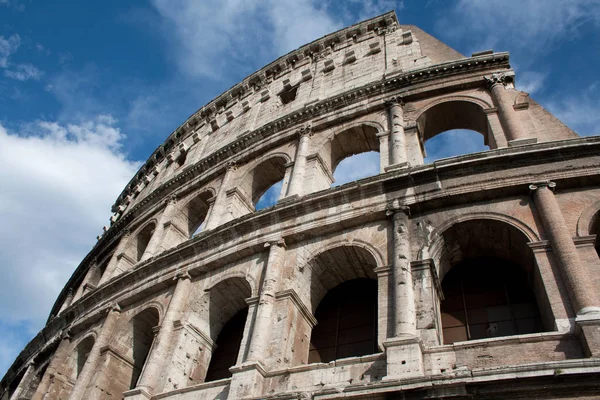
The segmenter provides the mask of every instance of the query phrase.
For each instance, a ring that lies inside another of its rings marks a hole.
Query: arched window
[[[91,351],[95,342],[94,338],[92,336],[88,336],[88,337],[82,340],[78,345],[76,351],[77,360],[76,371],[76,377],[78,377],[82,371],[89,354]]]
[[[483,257],[464,261],[452,269],[445,277],[442,283],[444,298],[441,303],[441,308],[444,343],[448,344],[461,341],[539,332],[543,330],[541,318],[533,291],[528,287],[526,274],[522,269],[509,262],[493,257]]]
[[[205,381],[207,382],[231,377],[230,367],[236,364],[237,359],[243,337],[244,329],[249,309],[245,308],[233,316],[223,327],[220,332],[216,342],[216,349],[213,354],[207,372]]]
[[[157,310],[154,308],[150,308],[143,311],[134,317],[131,323],[132,335],[132,342],[131,344],[133,364],[133,370],[129,389],[135,388],[144,366],[154,339],[154,334],[153,330],[159,323],[159,316]]]
[[[533,282],[540,278],[531,249],[526,245],[529,241],[524,234],[513,226],[501,221],[488,219],[478,219],[458,223],[445,230],[440,241],[443,247],[433,250],[431,254],[435,257],[439,266],[443,299],[440,304],[443,343],[448,344],[461,341],[539,332],[554,322],[546,294],[534,290]],[[542,324],[543,311],[548,321]]]
[[[136,257],[136,261],[140,261],[146,249],[155,230],[155,223],[150,223],[139,232],[137,236],[137,242],[136,251],[137,249]]]
[[[199,310],[202,314],[198,323],[199,327],[205,326],[204,321],[208,322],[209,335],[216,345],[209,362],[204,381],[210,381],[232,377],[228,369],[237,364],[243,342],[243,337],[248,311],[246,300],[251,296],[251,289],[245,278],[233,277],[220,282],[210,289],[208,296],[208,309]]]
[[[190,238],[197,233],[202,230],[203,225],[207,216],[210,205],[209,200],[213,197],[210,191],[204,191],[188,202],[185,208],[185,215],[187,219],[187,233]]]
[[[341,132],[335,135],[330,142],[330,153],[328,161],[335,180],[331,186],[335,186],[359,179],[378,174],[380,169],[379,140],[377,136],[378,131],[375,127],[368,125],[360,125]]]
[[[377,352],[377,286],[376,281],[369,279],[355,279],[343,283],[330,290],[320,303],[314,316],[318,322],[312,332],[308,363],[323,362],[329,362],[336,359],[372,354]]]
[[[497,147],[493,140],[487,117],[481,106],[470,101],[458,100],[451,100],[433,106],[420,115],[417,121],[418,130],[424,142],[427,156],[425,162],[431,162],[437,159],[482,151]]]
[[[274,205],[279,198],[282,187],[282,183],[285,176],[287,159],[281,156],[276,156],[267,159],[259,164],[249,173],[245,176],[242,185],[245,192],[249,195],[256,210],[268,207]]]

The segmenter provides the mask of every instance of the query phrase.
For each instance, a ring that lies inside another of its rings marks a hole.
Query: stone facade
[[[130,182],[115,203],[111,223],[61,292],[46,326],[21,353],[0,384],[0,399],[150,399],[508,398],[600,398],[600,261],[595,240],[600,227],[600,137],[580,137],[525,94],[515,89],[508,53],[481,52],[466,58],[416,27],[399,25],[393,11],[324,37],[272,62],[202,108],[167,138]],[[358,327],[342,332],[339,324],[353,321],[353,308],[327,320],[322,311],[329,299],[350,281],[362,285],[347,297],[351,303],[373,289],[369,350],[356,341],[343,349],[344,336],[360,337]],[[424,141],[450,129],[471,129],[482,134],[490,150],[424,164]],[[518,277],[498,288],[492,282],[476,282],[476,287],[503,289],[509,302],[497,309],[487,304],[492,292],[468,292],[474,274],[456,275],[471,261],[501,263],[501,275]],[[331,189],[334,169],[345,157],[368,151],[380,153],[380,174]],[[255,212],[257,200],[272,184],[282,180],[283,185],[277,205]],[[452,279],[459,279],[464,316],[452,312]],[[318,344],[316,335],[332,321],[337,321],[336,333],[319,337],[326,342],[335,336],[334,348]],[[530,292],[528,303],[511,304],[511,300]],[[477,310],[484,310],[485,330],[481,331]],[[510,320],[492,319],[510,309]],[[521,317],[527,305],[536,312]],[[225,333],[238,339],[223,343]]]

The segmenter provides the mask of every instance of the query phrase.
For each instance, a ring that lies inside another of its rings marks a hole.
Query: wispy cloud
[[[207,0],[203,1],[183,0],[174,1],[154,0],[153,4],[163,19],[163,28],[170,41],[180,68],[188,75],[194,77],[215,77],[225,76],[233,70],[244,70],[250,73],[259,66],[301,45],[317,38],[342,26],[311,1],[267,0],[262,2],[235,0]]]
[[[5,76],[14,79],[21,81],[34,80],[39,80],[43,74],[43,72],[32,64],[19,64],[9,69],[5,70]]]
[[[332,186],[337,186],[356,180],[379,174],[380,168],[380,154],[377,152],[365,152],[349,157],[341,161],[336,168],[333,175],[335,180]]]
[[[0,35],[0,68],[4,68],[8,67],[9,63],[9,58],[12,54],[16,52],[19,47],[21,43],[20,35],[14,34],[6,38]]]
[[[591,85],[584,91],[560,97],[556,100],[549,103],[548,108],[554,115],[582,136],[596,135],[600,135],[600,115],[599,111],[600,97],[600,80]]]
[[[448,34],[468,40],[473,51],[490,48],[498,50],[497,46],[505,46],[508,42],[512,50],[526,51],[530,54],[547,51],[554,42],[576,35],[580,27],[586,23],[600,24],[600,0],[547,0],[543,1],[535,0],[461,0],[456,3],[451,12],[441,17],[438,26]]]

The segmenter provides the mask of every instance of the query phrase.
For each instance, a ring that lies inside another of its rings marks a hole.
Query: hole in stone
[[[283,104],[287,104],[295,100],[297,94],[298,86],[299,85],[294,85],[296,86],[291,86],[283,89],[283,91],[279,93],[279,96]]]
[[[270,187],[260,198],[255,206],[256,210],[267,208],[273,206],[277,203],[283,184],[283,179]]]
[[[407,364],[406,363],[406,361],[404,360],[400,363],[403,365]]]

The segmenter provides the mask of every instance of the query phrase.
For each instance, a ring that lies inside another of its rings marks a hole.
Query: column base
[[[579,335],[587,356],[594,358],[600,358],[600,313],[590,313],[582,315],[578,315],[575,321],[576,323],[576,331]]]
[[[135,388],[130,390],[123,393],[123,397],[124,399],[133,400],[150,400],[152,396],[145,388]]]
[[[394,170],[399,170],[410,167],[410,164],[407,162],[404,162],[400,163],[389,165],[385,167],[384,168],[385,172],[396,171]]]
[[[533,144],[537,143],[537,138],[522,138],[520,139],[516,139],[508,141],[508,147],[520,146],[525,145]]]
[[[382,380],[395,380],[422,376],[424,375],[423,356],[422,344],[420,339],[414,336],[406,336],[408,337],[391,338],[383,343],[385,349],[387,365],[387,374]]]
[[[266,372],[262,365],[258,362],[254,361],[248,361],[244,363],[230,368],[232,375],[229,391],[228,399],[232,399],[253,398],[261,396],[262,394]]]

